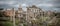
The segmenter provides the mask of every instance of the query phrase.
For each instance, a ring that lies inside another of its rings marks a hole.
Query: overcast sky
[[[22,6],[24,9],[25,11],[25,7],[31,5],[35,5],[45,10],[56,10],[60,12],[60,0],[0,0],[0,8],[18,8],[20,4],[21,6],[22,4]]]

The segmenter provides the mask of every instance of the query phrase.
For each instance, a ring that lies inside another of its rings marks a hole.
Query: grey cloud
[[[10,8],[11,6],[7,4],[2,4],[4,5],[0,5],[1,8]]]
[[[24,4],[31,5],[36,4],[34,5],[43,4],[52,4],[54,6],[49,7],[51,6],[39,6],[43,9],[48,10],[54,10],[55,9],[59,11],[60,5],[59,7],[60,3],[60,0],[0,0],[0,7],[6,8],[13,7],[15,8],[16,7],[20,4]]]
[[[5,1],[4,0],[0,1],[0,7],[7,8],[15,7],[13,6],[19,3],[16,1],[10,0],[6,1],[8,0]]]

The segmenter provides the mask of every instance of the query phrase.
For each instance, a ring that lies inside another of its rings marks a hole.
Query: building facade
[[[39,16],[43,16],[41,17],[45,16],[46,13],[41,9],[37,7],[34,5],[33,6],[27,7],[27,19],[29,23],[31,19],[32,20],[36,20],[36,17]]]

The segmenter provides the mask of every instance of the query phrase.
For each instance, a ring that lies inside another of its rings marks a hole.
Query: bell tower
[[[20,4],[18,10],[22,10],[22,6]]]
[[[22,13],[23,10],[21,5],[19,5],[18,12],[18,13]]]

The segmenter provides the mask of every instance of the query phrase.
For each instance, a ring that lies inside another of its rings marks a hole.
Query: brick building
[[[6,9],[4,12],[5,16],[13,16],[14,15],[14,11],[11,9]]]

